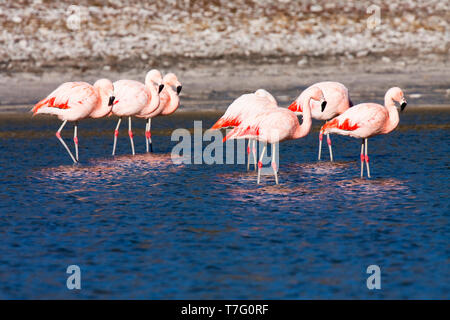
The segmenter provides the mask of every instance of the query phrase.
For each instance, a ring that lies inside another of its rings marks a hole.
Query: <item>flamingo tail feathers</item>
[[[238,119],[234,118],[230,119],[231,118],[221,118],[210,128],[213,129],[217,129],[229,127],[236,127],[241,123]]]
[[[245,128],[240,127],[236,127],[232,130],[223,138],[223,142],[228,141],[226,140],[236,139],[255,138],[259,136],[259,129],[255,127],[250,127]]]

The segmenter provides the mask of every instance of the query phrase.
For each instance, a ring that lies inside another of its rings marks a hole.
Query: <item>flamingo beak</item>
[[[324,111],[326,107],[327,103],[327,101],[323,99],[320,101],[321,107],[321,112],[325,112]]]
[[[161,93],[161,92],[164,88],[164,84],[160,84],[158,90],[158,94]]]
[[[407,102],[405,98],[404,97],[401,101],[401,104],[400,109],[402,113],[407,105]]]
[[[181,93],[182,87],[181,85],[180,85],[176,87],[177,93],[179,95]]]
[[[112,96],[109,98],[109,101],[108,106],[113,106],[115,98],[116,97]]]

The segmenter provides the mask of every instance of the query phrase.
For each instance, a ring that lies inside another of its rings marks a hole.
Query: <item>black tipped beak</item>
[[[177,94],[179,95],[182,89],[182,86],[177,86],[176,91],[177,89]]]
[[[161,93],[161,92],[164,88],[164,84],[160,84],[162,85],[159,85],[158,94]]]
[[[112,96],[109,98],[109,101],[108,106],[113,106],[115,98],[116,97]]]
[[[326,101],[322,101],[321,106],[321,111],[323,112],[325,110],[327,103]]]
[[[402,103],[400,107],[401,112],[404,111],[405,107],[407,106],[407,102],[406,101],[402,102]]]

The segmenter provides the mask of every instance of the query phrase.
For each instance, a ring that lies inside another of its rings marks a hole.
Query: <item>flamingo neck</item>
[[[165,89],[169,95],[170,99],[169,100],[168,105],[165,106],[161,113],[163,115],[169,115],[176,111],[179,105],[179,97],[176,93],[172,88],[171,86],[167,86],[167,89]]]
[[[302,124],[298,126],[294,134],[293,138],[296,139],[301,138],[305,136],[310,132],[312,124],[311,111],[310,102],[311,104],[311,97],[307,97],[301,101],[301,105],[303,106],[302,119]]]
[[[146,83],[146,86],[149,90],[151,94],[151,97],[149,101],[148,100],[148,105],[151,110],[157,109],[160,102],[159,95],[159,94],[155,86],[152,82],[148,82],[150,83]]]
[[[112,108],[111,106],[108,106],[109,98],[100,91],[99,88],[94,87],[94,89],[97,95],[97,103],[95,107],[89,116],[92,118],[99,118],[104,117],[110,113]]]
[[[385,106],[388,111],[389,116],[384,128],[384,133],[388,133],[394,130],[397,126],[399,122],[399,114],[394,102],[391,96],[386,95],[385,100]]]

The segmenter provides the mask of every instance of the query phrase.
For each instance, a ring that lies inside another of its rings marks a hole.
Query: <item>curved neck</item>
[[[397,109],[393,100],[388,94],[385,98],[385,106],[388,111],[389,115],[388,121],[386,123],[384,129],[384,133],[388,133],[395,129],[397,126],[399,122],[399,114]]]
[[[150,83],[146,83],[146,86],[149,90],[151,94],[151,98],[148,103],[148,105],[152,110],[157,108],[160,102],[159,95],[159,94],[155,86],[151,81]]]
[[[303,107],[302,116],[302,124],[297,128],[295,133],[294,134],[294,139],[296,139],[301,138],[305,136],[310,132],[312,124],[311,111],[310,102],[311,104],[311,97],[307,97],[301,101],[300,102]]]
[[[92,118],[99,118],[104,117],[110,113],[112,108],[111,106],[108,106],[109,101],[109,97],[105,97],[100,91],[99,88],[94,87],[94,89],[97,95],[97,104],[90,114],[89,116]]]
[[[161,113],[163,115],[169,115],[176,111],[179,105],[179,97],[176,93],[172,88],[171,86],[166,86],[168,87],[164,89],[169,95],[170,99],[168,103],[164,108]]]

